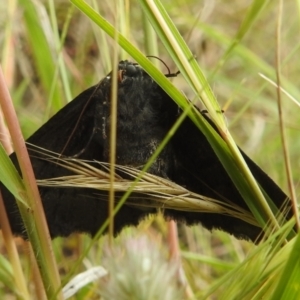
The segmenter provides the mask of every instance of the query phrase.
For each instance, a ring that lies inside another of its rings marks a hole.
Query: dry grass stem
[[[254,225],[258,226],[257,222],[251,214],[241,207],[197,194],[190,191],[168,180],[146,172],[142,177],[139,182],[135,183],[133,192],[127,200],[125,205],[136,205],[161,209],[171,209],[190,212],[214,213],[232,216]],[[99,200],[103,200],[107,201],[107,194],[111,188],[111,184],[109,178],[109,173],[110,163],[86,161],[78,159],[58,157],[57,154],[44,151],[44,149],[41,149],[36,152],[42,153],[46,159],[71,171],[74,175],[37,180],[38,186],[57,187],[90,188],[99,191],[99,196],[95,192],[95,197],[99,197]],[[121,194],[126,192],[133,184],[140,173],[139,169],[127,166],[115,165],[116,173],[115,180],[113,185],[116,195],[116,199],[121,198]]]

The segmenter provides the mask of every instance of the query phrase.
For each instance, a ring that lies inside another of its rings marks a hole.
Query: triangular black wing
[[[116,159],[117,164],[140,168],[147,162],[179,116],[178,107],[173,101],[138,65],[123,61],[119,63],[118,78],[119,83],[118,90],[117,150]],[[68,104],[28,139],[29,143],[66,156],[75,156],[82,159],[109,162],[110,109],[111,79],[108,74],[99,84],[85,91]],[[194,192],[223,201],[229,201],[248,209],[239,193],[203,134],[196,127],[188,117],[148,171],[161,177],[168,178]],[[65,188],[51,188],[41,187],[40,191],[50,231],[52,237],[64,236],[76,231],[89,233],[94,235],[107,218],[108,213],[107,201],[98,199],[97,192],[91,189]],[[165,215],[176,220],[183,220],[189,224],[201,223],[209,229],[216,228],[226,231],[240,238],[255,240],[261,234],[261,229],[235,218],[223,215],[199,213],[190,213],[172,210],[165,210]],[[258,182],[279,208],[286,200],[289,206],[291,201],[272,180],[249,158],[244,154],[245,159]],[[154,209],[136,205],[135,207],[124,205],[115,218],[116,232],[127,225],[135,225],[147,214],[154,212]],[[41,179],[69,175],[69,171],[44,160],[42,155],[29,150],[36,178]],[[26,236],[13,197],[2,185],[5,204],[14,234]],[[16,157],[12,153],[11,158],[17,167]]]

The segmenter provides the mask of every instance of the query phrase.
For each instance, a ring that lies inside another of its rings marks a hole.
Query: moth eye
[[[126,68],[126,71],[125,69],[124,74],[130,77],[131,77],[135,76],[138,72],[138,68],[136,66],[132,65],[128,65]]]
[[[138,73],[138,68],[134,65],[127,65],[125,69],[119,69],[118,74],[118,82],[123,82],[126,77],[135,77]]]

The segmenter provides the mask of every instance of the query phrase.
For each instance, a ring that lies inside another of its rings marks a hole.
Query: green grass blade
[[[48,39],[51,39],[51,37],[46,38],[45,33],[49,33],[49,31],[44,29],[43,26],[48,26],[40,22],[42,21],[47,22],[38,13],[37,8],[39,8],[39,13],[43,12],[44,8],[41,3],[34,4],[34,1],[21,0],[20,3],[24,10],[24,16],[25,24],[28,34],[29,43],[31,47],[39,77],[42,85],[45,90],[46,94],[49,95],[49,100],[52,104],[52,108],[56,111],[62,107],[64,97],[57,85],[57,72],[56,61],[54,57],[53,49],[51,47],[54,45],[50,45]]]
[[[274,293],[270,299],[274,300],[277,299],[286,299],[290,300],[295,299],[295,300],[300,298],[300,255],[299,257],[300,249],[300,235],[298,234],[295,242],[291,252],[288,258],[283,271],[280,278],[276,289]]]
[[[220,59],[216,69],[212,72],[214,73],[225,63],[227,59],[234,49],[241,41],[249,31],[255,21],[266,6],[269,1],[270,0],[256,0],[252,2],[252,4],[248,10],[246,15],[238,31],[235,36],[235,37],[230,44],[228,48],[223,55],[221,59]]]
[[[22,180],[20,176],[15,167],[10,159],[7,155],[1,143],[0,146],[0,162],[1,160],[0,169],[0,180],[6,187],[14,196],[17,199],[23,203],[23,205],[27,206],[25,201],[24,201],[22,196],[25,192],[25,188]]]

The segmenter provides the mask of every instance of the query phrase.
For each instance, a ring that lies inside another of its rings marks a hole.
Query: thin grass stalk
[[[22,270],[20,259],[13,236],[8,219],[5,208],[4,203],[1,192],[0,193],[0,223],[5,244],[10,262],[12,266],[16,288],[18,292],[17,299],[29,300],[31,299],[30,295],[28,291],[26,282],[24,274]]]
[[[11,262],[13,270],[15,283],[18,290],[20,299],[30,299],[24,274],[22,270],[20,259],[13,236],[8,218],[5,207],[1,191],[0,192],[0,223],[2,231],[4,241],[7,251],[9,257],[9,261]],[[0,124],[0,136],[3,136],[2,143],[7,154],[14,152],[12,146],[10,142],[10,136],[6,126],[5,126],[4,122]]]
[[[50,300],[60,286],[60,281],[56,264],[53,254],[50,237],[45,216],[36,183],[29,157],[21,131],[18,124],[18,120],[12,104],[8,90],[4,83],[4,79],[1,67],[0,69],[0,98],[1,104],[13,142],[20,167],[22,172],[24,185],[26,193],[24,198],[29,208],[29,212],[26,208],[20,201],[17,201],[18,206],[28,234],[29,238],[32,243],[34,251],[40,270],[46,292]],[[59,294],[57,299],[62,299],[61,293]]]
[[[44,286],[36,259],[34,253],[31,243],[29,241],[25,241],[25,246],[27,246],[27,252],[29,252],[31,267],[32,283],[33,281],[34,287],[34,292],[36,296],[36,299],[41,300],[49,300],[49,299],[46,294],[46,290],[45,290]]]
[[[9,15],[8,22],[7,22],[5,27],[3,44],[2,53],[2,57],[1,62],[4,75],[5,74],[7,82],[7,85],[11,88],[13,80],[14,73],[12,71],[14,68],[14,62],[15,54],[13,42],[14,38],[13,29],[13,23],[15,12],[16,12],[17,2],[16,0],[12,0],[7,3],[7,14]]]
[[[279,3],[277,23],[276,38],[276,67],[277,87],[276,92],[277,90],[277,99],[279,122],[279,127],[282,144],[283,155],[285,164],[285,168],[287,179],[289,191],[291,196],[292,202],[293,211],[297,229],[299,230],[300,226],[297,198],[293,182],[291,163],[289,157],[288,144],[286,138],[285,128],[284,124],[282,108],[281,85],[281,36],[282,18],[283,4],[282,0],[280,0]]]
[[[111,91],[111,101],[110,114],[111,118],[110,137],[109,135],[110,143],[110,155],[109,159],[110,163],[109,174],[110,181],[109,198],[109,239],[111,245],[114,234],[114,216],[113,212],[114,210],[115,194],[115,190],[113,185],[115,180],[115,169],[116,155],[117,121],[117,108],[118,86],[118,60],[119,62],[118,55],[118,46],[117,48],[118,40],[118,35],[116,31],[116,35],[114,41],[115,46],[113,56],[113,67],[114,72],[112,72],[111,78],[112,82]],[[120,12],[117,9],[117,16]],[[116,17],[116,22],[118,22],[117,19]]]

